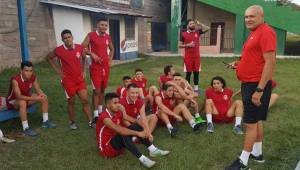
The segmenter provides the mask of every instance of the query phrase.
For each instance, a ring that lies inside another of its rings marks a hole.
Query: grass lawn
[[[30,114],[29,123],[39,134],[38,138],[17,137],[17,142],[10,144],[0,144],[0,169],[6,170],[13,169],[100,169],[106,170],[121,169],[144,169],[136,158],[128,152],[114,159],[105,159],[99,156],[96,147],[94,130],[87,127],[87,120],[82,112],[80,103],[76,104],[77,119],[80,129],[76,131],[69,130],[66,109],[66,99],[58,78],[46,62],[41,62],[34,67],[42,88],[48,96],[50,103],[49,117],[59,126],[55,129],[51,130],[41,128],[41,116],[40,112]],[[278,103],[270,110],[268,120],[265,124],[265,140],[263,146],[264,154],[266,161],[263,165],[250,161],[252,169],[271,170],[293,170],[300,159],[300,115],[299,110],[300,78],[300,60],[288,59],[278,60],[274,79],[279,83],[275,91],[281,96]],[[195,169],[212,170],[222,169],[234,160],[242,149],[243,137],[234,135],[232,131],[233,124],[223,125],[215,125],[215,134],[209,134],[205,132],[194,134],[186,122],[174,125],[179,129],[178,137],[172,139],[168,134],[166,128],[157,128],[154,134],[155,143],[158,147],[171,150],[170,156],[154,159],[157,163],[154,169],[173,170]],[[139,67],[144,69],[144,73],[148,79],[149,84],[157,84],[157,78],[163,71],[163,66],[167,64],[173,64],[178,71],[182,71],[182,59],[178,57],[166,58],[145,58],[144,60],[122,65],[113,66],[111,72],[108,92],[114,90],[121,82],[122,75],[132,75],[134,68]],[[232,70],[225,69],[222,61],[230,62],[234,58],[202,58],[202,69],[200,81],[201,90],[209,86],[210,79],[216,75],[223,76],[227,81],[228,86],[235,90],[239,89],[240,84]],[[18,119],[0,122],[0,128],[8,135],[14,135],[21,132],[21,124]],[[7,69],[0,74],[0,94],[5,96],[4,89],[8,86],[7,82],[10,76],[18,72],[18,69]],[[148,152],[143,146],[139,145],[143,153],[148,156]],[[91,85],[88,79],[89,91],[91,95]]]

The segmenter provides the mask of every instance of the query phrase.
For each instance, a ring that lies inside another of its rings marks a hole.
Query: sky
[[[292,0],[292,2],[297,4],[300,5],[300,0]]]

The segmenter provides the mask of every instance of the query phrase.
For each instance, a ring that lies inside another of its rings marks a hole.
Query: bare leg
[[[279,95],[275,93],[272,93],[271,96],[269,106],[269,108],[273,105],[275,104],[279,97]]]
[[[78,94],[82,104],[82,109],[83,111],[86,115],[88,120],[91,121],[92,121],[92,113],[90,109],[90,107],[88,101],[88,94],[86,89],[85,89],[78,91]]]
[[[75,96],[74,96],[70,98],[69,98],[67,102],[67,110],[69,118],[70,121],[75,122],[75,111],[74,107],[75,103]]]
[[[158,119],[156,115],[154,114],[150,114],[152,115],[148,115],[147,118],[146,116],[148,124],[150,132],[152,133],[154,130],[156,126]]]
[[[174,108],[174,113],[178,115],[182,115],[185,119],[185,120],[189,121],[193,119],[193,115],[192,117],[191,113],[183,103],[179,104]]]

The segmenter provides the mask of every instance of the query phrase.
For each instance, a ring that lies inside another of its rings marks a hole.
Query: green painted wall
[[[245,32],[244,17],[241,15],[236,15],[236,23],[235,27],[234,44],[234,53],[236,54],[240,54],[242,50],[243,45],[245,37]]]
[[[170,42],[170,49],[172,53],[177,53],[178,51],[178,41],[179,31],[179,27],[181,24],[181,0],[171,0],[171,26],[170,33],[171,31]]]
[[[286,36],[286,31],[278,28],[275,28],[273,27],[276,32],[277,36],[277,55],[284,55],[285,48]]]

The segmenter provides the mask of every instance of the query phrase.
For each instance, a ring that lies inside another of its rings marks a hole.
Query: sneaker
[[[177,129],[173,127],[169,132],[170,132],[171,137],[175,137],[177,133],[178,130]]]
[[[230,165],[226,167],[225,166],[225,170],[251,170],[249,166],[244,165],[240,159],[239,158],[236,160]]]
[[[144,166],[148,168],[152,168],[155,164],[157,162],[153,161],[147,157],[144,157],[142,161],[141,159],[140,161]]]
[[[194,119],[196,123],[205,123],[207,121],[205,120],[200,117],[197,117]]]
[[[234,126],[233,131],[235,134],[239,135],[243,135],[243,133],[242,129],[240,125],[236,125],[238,126]]]
[[[212,133],[214,132],[214,127],[212,123],[208,123],[207,126],[207,132]]]
[[[157,148],[154,152],[150,152],[149,156],[150,155],[152,157],[164,156],[169,154],[170,152],[171,151],[166,151],[158,149]]]
[[[260,163],[264,163],[266,161],[263,159],[263,155],[262,154],[258,156],[256,156],[252,154],[250,154],[250,159],[251,159],[256,162]]]
[[[197,131],[201,129],[200,128],[202,127],[202,124],[201,123],[197,123],[193,128],[193,131]]]
[[[56,124],[52,123],[51,121],[47,120],[47,121],[42,123],[42,127],[45,128],[56,128]]]
[[[1,142],[6,143],[11,143],[16,141],[14,139],[10,139],[5,137],[1,137],[0,140]]]
[[[94,120],[93,121],[88,123],[88,126],[91,128],[95,128],[96,126],[96,124]]]
[[[72,122],[72,124],[71,122],[69,126],[71,130],[77,130],[78,128],[78,127],[75,122]]]
[[[37,136],[37,133],[30,128],[29,127],[27,128],[23,131],[23,135],[26,136],[33,137]]]
[[[98,116],[94,117],[94,120],[92,121],[97,122],[98,118]]]

